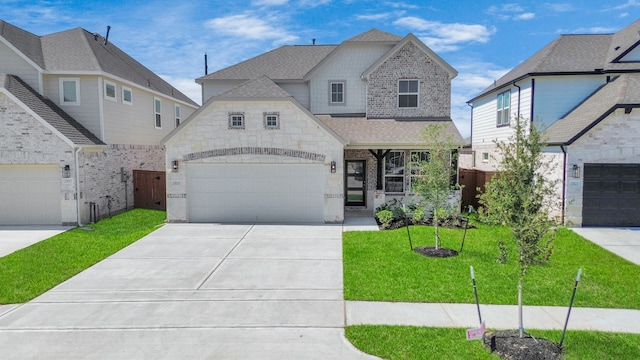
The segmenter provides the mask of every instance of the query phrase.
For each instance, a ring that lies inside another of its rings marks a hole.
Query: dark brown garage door
[[[583,216],[583,226],[640,226],[640,164],[585,164],[584,169]]]

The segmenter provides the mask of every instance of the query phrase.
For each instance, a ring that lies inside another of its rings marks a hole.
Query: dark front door
[[[166,210],[166,191],[165,172],[138,170],[134,170],[133,173],[134,195],[134,207],[139,208],[143,208],[157,210]]]
[[[345,165],[345,205],[350,206],[366,206],[366,160],[346,160]]]

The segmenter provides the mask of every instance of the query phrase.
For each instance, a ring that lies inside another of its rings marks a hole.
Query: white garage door
[[[323,165],[294,164],[187,164],[187,188],[188,218],[190,222],[281,222],[286,223],[323,222],[324,184]]]
[[[0,225],[36,225],[61,224],[60,175],[58,166],[34,165],[0,165]]]

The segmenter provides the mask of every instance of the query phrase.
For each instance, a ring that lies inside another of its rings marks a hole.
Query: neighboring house
[[[131,170],[165,171],[165,155],[159,141],[197,109],[198,105],[101,36],[79,28],[39,37],[0,19],[0,199],[0,225],[43,224],[80,224],[88,222],[98,208],[101,216],[133,207],[134,192]]]
[[[506,141],[513,132],[511,125],[515,117],[520,116],[539,125],[544,132],[548,145],[544,155],[557,164],[557,172],[549,174],[549,178],[561,181],[557,191],[557,218],[569,226],[640,226],[640,148],[640,65],[640,19],[614,34],[590,35],[562,35],[519,65],[468,102],[472,105],[472,156],[461,161],[461,166],[481,172],[495,171],[499,159],[494,141]]]
[[[204,105],[163,140],[171,170],[167,176],[167,221],[184,222],[238,221],[243,222],[343,222],[345,208],[372,211],[391,197],[411,197],[411,174],[406,170],[410,156],[428,150],[420,133],[429,125],[445,123],[456,141],[462,139],[450,117],[451,80],[457,75],[456,71],[412,34],[401,37],[374,29],[333,46],[319,45],[285,46],[197,79],[202,86]]]

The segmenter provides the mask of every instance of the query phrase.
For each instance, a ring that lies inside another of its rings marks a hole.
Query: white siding
[[[484,97],[473,103],[472,147],[493,144],[494,141],[506,141],[513,133],[512,129],[508,126],[497,127],[497,94],[505,91],[500,92],[492,93]],[[512,119],[516,116],[517,108],[517,88],[511,88],[511,105],[510,110]],[[523,97],[521,93],[521,102]],[[521,106],[521,115],[523,113]]]
[[[620,60],[622,61],[640,61],[640,46],[637,46],[626,55]]]
[[[5,73],[15,75],[19,77],[37,91],[41,93],[39,82],[38,71],[30,64],[6,45],[0,41],[0,73]]]
[[[537,77],[535,81],[534,110],[535,121],[544,124],[543,128],[547,127],[566,114],[574,108],[597,89],[601,85],[605,84],[606,80],[606,75],[578,75],[574,76],[551,76]]]
[[[214,96],[221,94],[236,87],[241,84],[248,80],[204,80],[202,86],[203,95],[202,104],[203,104],[209,99]]]
[[[277,83],[279,86],[290,94],[303,106],[308,109],[310,108],[310,98],[309,83]]]
[[[310,83],[311,105],[311,112],[315,114],[356,113],[366,113],[366,82],[361,79],[361,74],[392,48],[389,46],[353,45],[342,48],[337,52],[313,74]],[[329,81],[345,81],[345,103],[340,105],[329,105]]]

